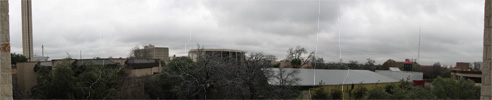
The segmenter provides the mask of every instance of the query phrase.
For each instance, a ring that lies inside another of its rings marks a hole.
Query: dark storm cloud
[[[211,0],[204,1],[188,0],[61,0],[51,0],[49,1],[33,1],[34,46],[36,54],[41,55],[40,46],[45,45],[46,54],[52,58],[62,58],[68,56],[67,53],[77,59],[81,50],[84,58],[101,57],[126,57],[131,47],[152,44],[159,46],[166,46],[170,48],[170,55],[186,55],[185,49],[195,48],[197,44],[210,48],[223,48],[244,50],[250,52],[262,52],[275,55],[280,59],[284,59],[288,48],[299,46],[305,47],[309,51],[314,51],[317,45],[317,55],[324,58],[328,62],[336,62],[339,58],[338,32],[340,28],[340,38],[343,61],[354,60],[364,63],[366,58],[376,59],[377,63],[382,63],[388,59],[403,60],[407,58],[417,58],[419,28],[421,27],[422,40],[420,62],[424,64],[430,64],[437,62],[449,65],[459,61],[480,61],[482,50],[483,18],[483,1],[479,0],[460,1],[456,0],[323,0]],[[20,2],[16,0],[10,1],[12,52],[21,53]],[[320,9],[319,27],[318,31],[318,13]]]

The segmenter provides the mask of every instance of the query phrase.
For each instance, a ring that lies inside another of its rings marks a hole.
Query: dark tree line
[[[63,63],[56,65],[57,67],[52,70],[46,67],[42,67],[36,72],[37,80],[37,85],[31,88],[30,93],[30,98],[37,99],[116,99],[120,97],[117,94],[122,83],[127,75],[123,66],[112,68],[99,65],[93,63],[87,64],[82,67],[74,67],[69,61],[64,61]]]

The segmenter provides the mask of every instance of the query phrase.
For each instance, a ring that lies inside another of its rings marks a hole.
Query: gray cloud
[[[250,52],[262,52],[275,55],[280,59],[284,58],[288,49],[299,45],[311,51],[315,50],[318,37],[317,54],[328,62],[337,62],[339,57],[338,36],[338,28],[340,30],[342,57],[344,61],[353,60],[364,62],[366,58],[375,59],[377,63],[382,63],[388,59],[403,60],[407,58],[417,58],[419,27],[422,29],[421,64],[431,64],[435,62],[451,65],[459,61],[480,61],[482,57],[483,11],[484,2],[479,0],[458,1],[454,0],[320,0],[321,11],[318,31],[318,0],[211,0],[205,1],[185,0],[55,0],[48,1],[33,1],[34,46],[36,54],[41,55],[40,46],[45,45],[46,54],[52,58],[64,58],[68,52],[73,57],[78,57],[81,50],[84,58],[103,57],[126,57],[133,46],[151,44],[170,47],[170,55],[185,55],[185,45],[189,39],[191,30],[191,40],[187,48],[193,48],[198,44],[210,48],[224,48],[244,50]],[[20,1],[11,0],[10,4],[12,52],[22,53],[21,37]]]

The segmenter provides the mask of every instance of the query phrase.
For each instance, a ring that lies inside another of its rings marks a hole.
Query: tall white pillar
[[[491,20],[492,12],[492,1],[490,0],[485,0],[484,25],[484,34],[483,61],[483,65],[481,69],[482,73],[482,78],[481,95],[481,99],[490,100],[492,95],[491,90],[492,89],[491,84],[491,76],[492,52],[492,18]]]
[[[9,26],[9,5],[8,0],[0,0],[0,100],[8,100],[13,99],[12,86],[11,68],[10,47]]]
[[[21,4],[22,16],[22,32],[23,50],[23,54],[27,59],[28,57],[28,61],[33,61],[33,45],[32,26],[32,11],[31,0],[22,0]]]

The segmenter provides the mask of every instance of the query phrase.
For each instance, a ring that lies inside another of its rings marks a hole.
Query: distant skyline
[[[81,50],[83,58],[106,57],[128,57],[131,48],[150,44],[168,47],[170,51],[169,55],[186,56],[185,49],[194,49],[197,43],[206,48],[218,48],[243,50],[248,52],[261,52],[274,55],[280,60],[285,59],[288,49],[298,46],[304,47],[309,51],[315,51],[317,40],[318,44],[317,56],[324,58],[325,62],[339,62],[338,32],[340,28],[342,57],[344,62],[354,60],[364,64],[367,58],[375,59],[378,65],[389,59],[400,61],[417,58],[418,51],[419,27],[422,29],[421,48],[419,64],[430,65],[437,61],[444,65],[453,65],[457,62],[473,62],[482,60],[484,0],[321,0],[321,3],[317,0],[32,0],[34,54],[41,55],[41,45],[45,46],[45,54],[52,59],[66,58],[68,53],[74,58],[78,58]],[[21,7],[20,0],[10,0],[10,20],[11,52],[22,54]]]

